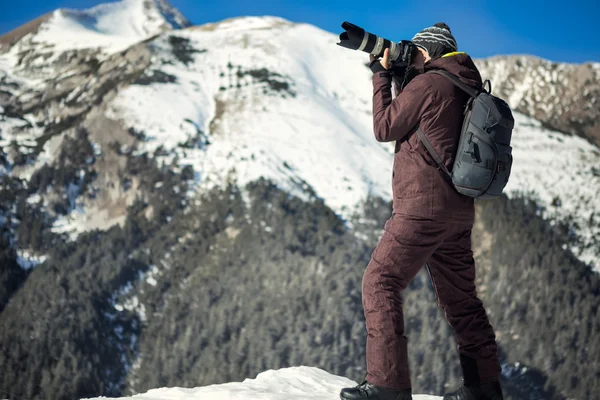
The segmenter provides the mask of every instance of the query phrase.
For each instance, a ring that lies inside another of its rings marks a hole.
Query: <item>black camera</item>
[[[397,43],[368,32],[361,28],[351,23],[344,21],[341,26],[346,31],[339,34],[340,43],[336,44],[349,49],[363,51],[378,57],[382,57],[386,48],[389,48],[389,56],[392,63],[392,69],[405,68],[410,64],[416,50],[416,46],[411,41],[403,40]]]

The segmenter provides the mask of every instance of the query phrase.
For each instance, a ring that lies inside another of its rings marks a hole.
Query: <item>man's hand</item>
[[[384,51],[383,57],[380,61],[382,67],[387,70],[390,66],[389,55],[389,48],[386,48]],[[376,57],[373,55],[371,54],[369,55],[371,63],[376,60]]]

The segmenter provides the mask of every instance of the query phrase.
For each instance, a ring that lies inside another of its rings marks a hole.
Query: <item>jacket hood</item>
[[[440,69],[446,70],[459,78],[464,83],[470,86],[480,89],[482,85],[482,79],[478,70],[470,56],[465,53],[460,53],[450,53],[429,62],[424,65],[424,72],[431,70]]]

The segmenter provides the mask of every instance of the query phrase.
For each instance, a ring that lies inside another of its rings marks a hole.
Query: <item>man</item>
[[[371,55],[371,68],[374,72],[373,113],[375,138],[380,142],[396,141],[393,171],[393,214],[385,223],[384,232],[363,275],[362,292],[367,334],[367,374],[364,382],[353,388],[343,388],[340,394],[342,399],[411,400],[411,386],[402,308],[402,292],[423,266],[427,266],[438,301],[455,333],[464,383],[459,389],[444,396],[445,400],[502,400],[503,396],[498,380],[501,372],[495,335],[481,301],[476,297],[475,266],[471,245],[471,231],[474,221],[474,200],[457,192],[445,178],[415,132],[419,125],[447,167],[451,169],[462,125],[464,108],[469,96],[443,76],[423,73],[429,70],[443,69],[459,77],[463,83],[481,89],[481,76],[468,54],[457,52],[456,42],[447,24],[439,23],[416,34],[411,41],[417,46],[411,67],[398,95],[392,100],[389,53],[387,49],[379,62]]]

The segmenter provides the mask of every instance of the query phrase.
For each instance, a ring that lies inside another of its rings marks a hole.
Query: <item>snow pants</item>
[[[367,338],[366,349],[367,375],[365,379],[372,384],[394,389],[411,388],[407,351],[407,339],[404,333],[403,305],[402,292],[426,263],[439,304],[444,311],[446,318],[454,331],[465,382],[471,384],[491,382],[499,378],[501,370],[498,359],[498,350],[493,329],[489,322],[481,300],[477,297],[475,283],[475,266],[471,245],[471,234],[472,224],[457,224],[395,214],[385,222],[384,232],[372,254],[362,279],[362,299],[366,321]]]

